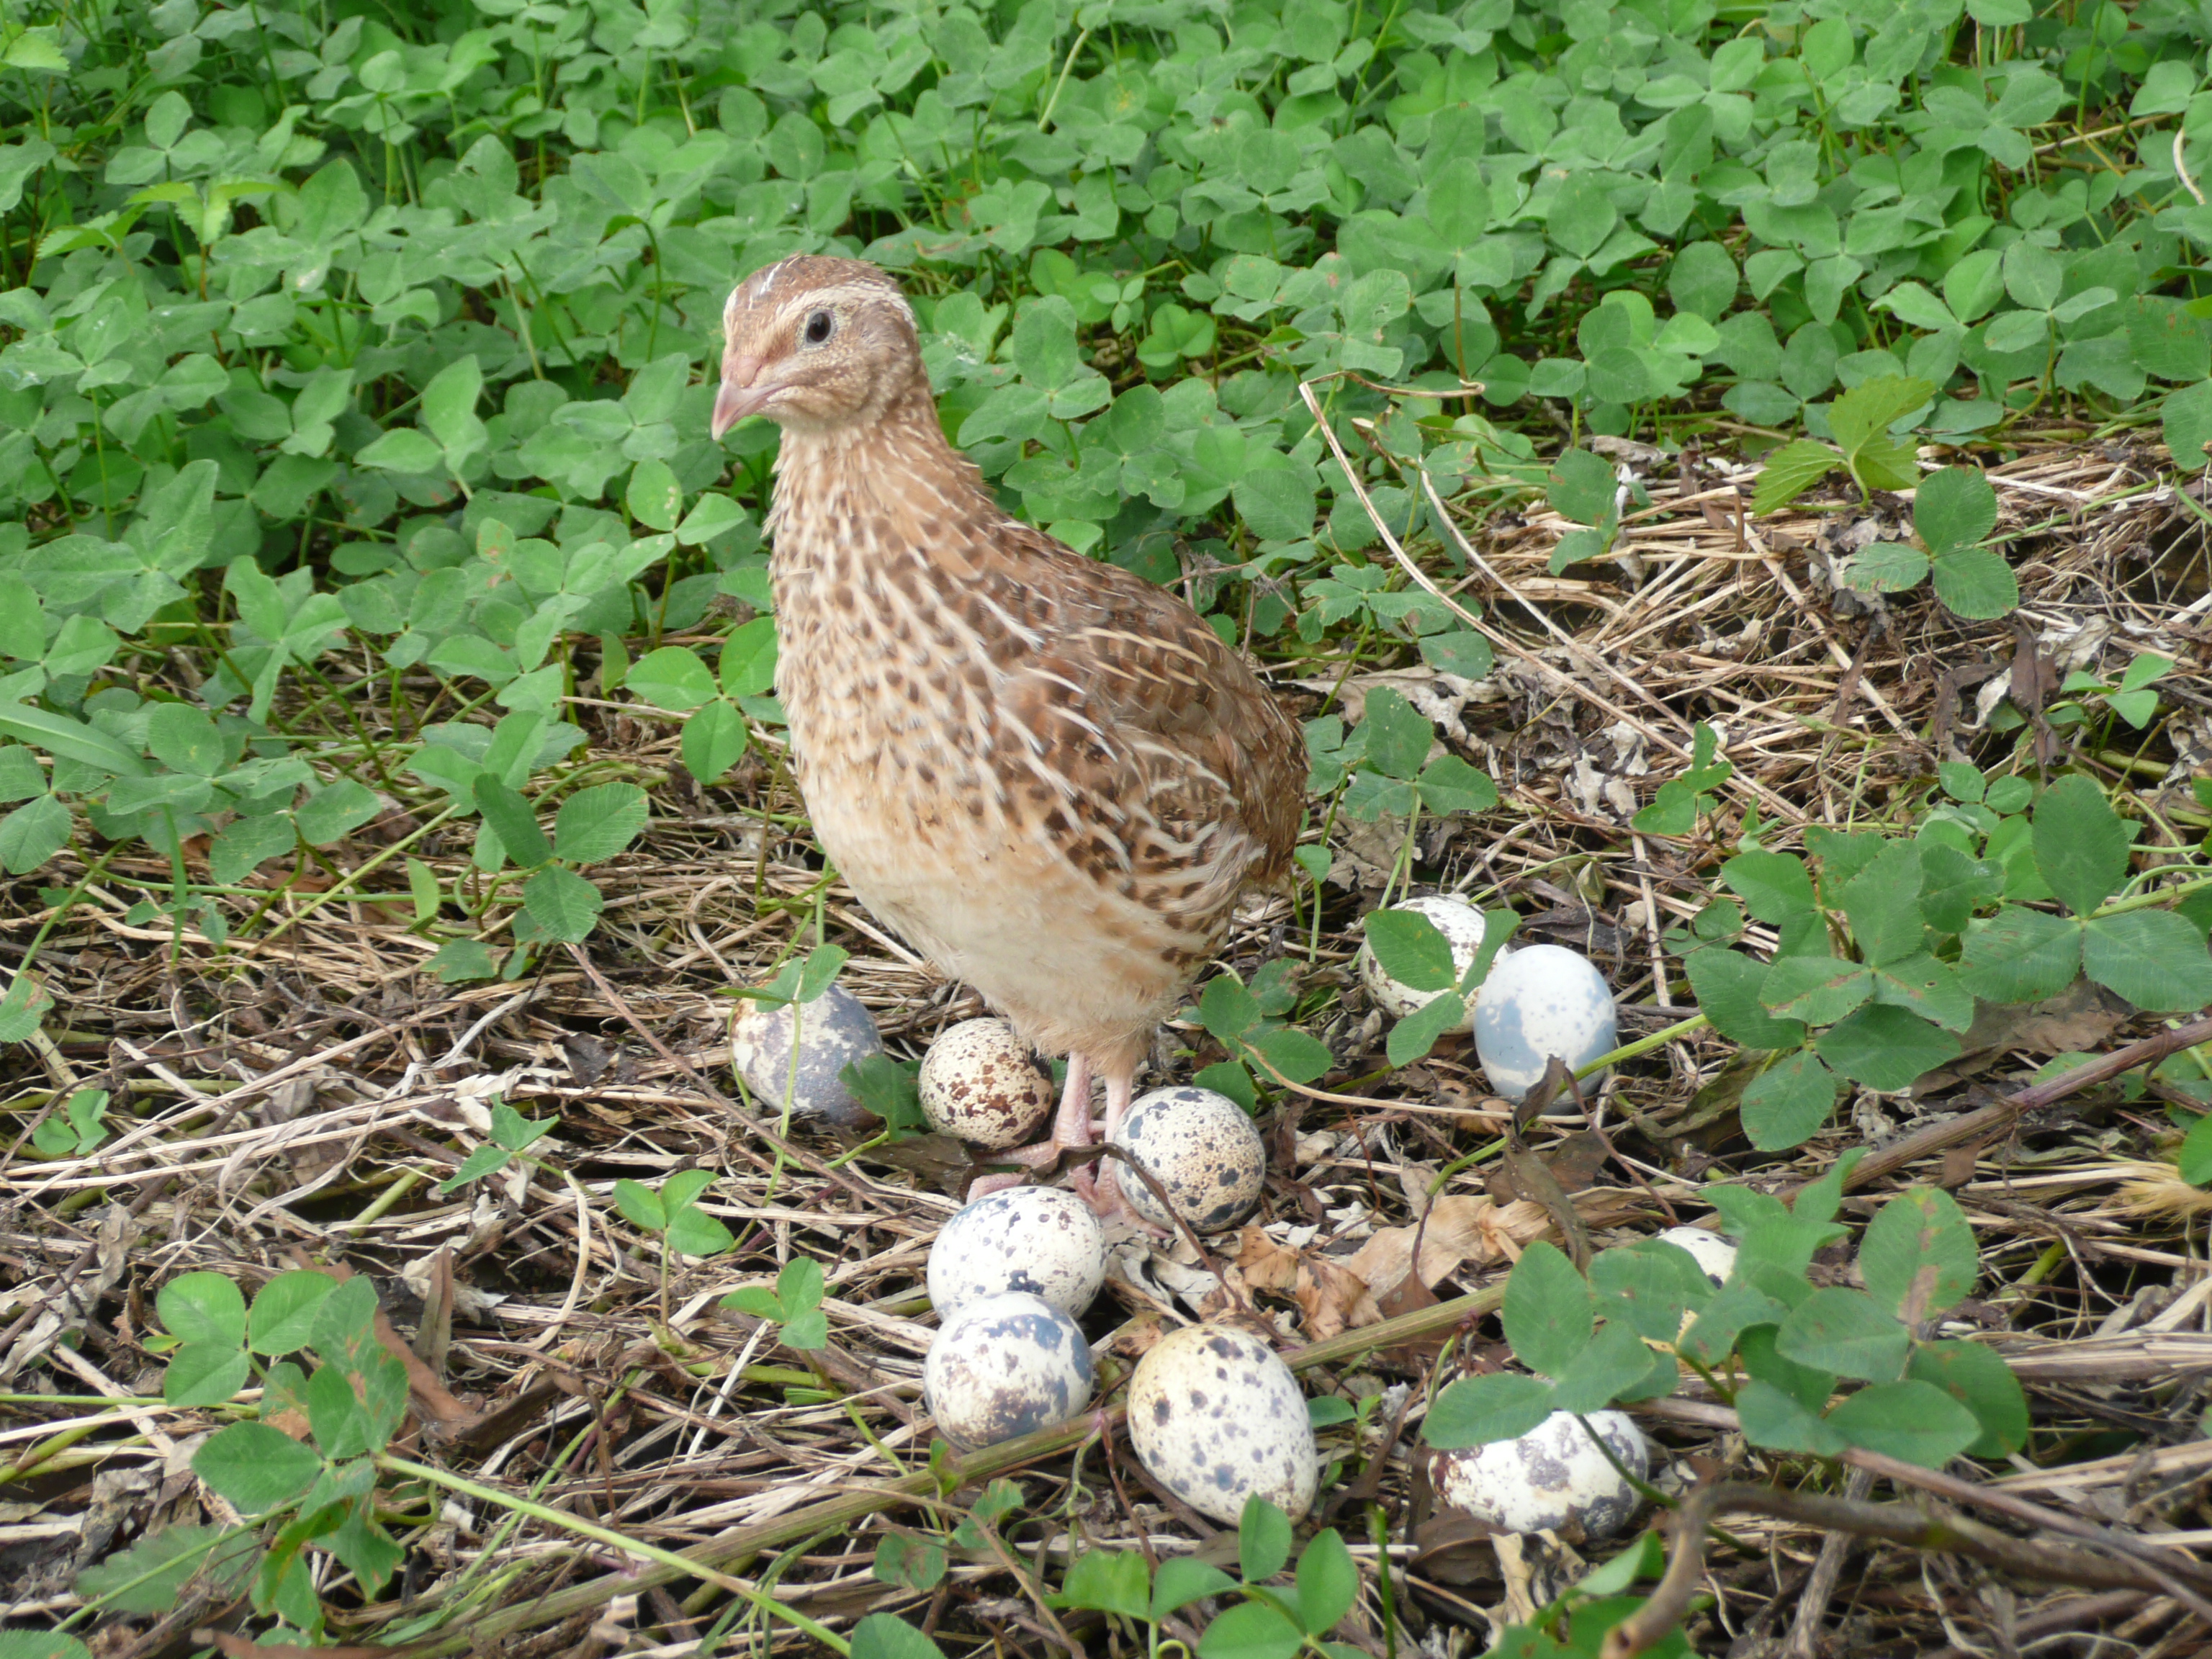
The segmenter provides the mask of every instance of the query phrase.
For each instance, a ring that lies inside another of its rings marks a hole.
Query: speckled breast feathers
[[[863,902],[1047,1048],[1134,1052],[1220,940],[1241,889],[1284,874],[1298,827],[1304,769],[1299,734],[1243,660],[1176,597],[1118,568],[1086,559],[1000,510],[971,465],[945,442],[920,359],[910,309],[887,276],[856,262],[805,258],[770,268],[732,293],[724,386],[766,387],[762,404],[786,425],[770,526],[781,652],[779,678],[800,787],[822,844]]]

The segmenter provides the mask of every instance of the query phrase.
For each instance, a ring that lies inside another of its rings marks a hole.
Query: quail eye
[[[817,310],[808,316],[803,336],[808,343],[819,345],[830,338],[833,330],[833,317],[828,310]]]

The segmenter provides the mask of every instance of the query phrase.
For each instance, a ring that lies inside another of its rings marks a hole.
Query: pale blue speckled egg
[[[1617,1014],[1610,988],[1598,969],[1578,952],[1554,945],[1534,945],[1522,949],[1492,968],[1480,993],[1471,1023],[1478,1055],[1492,1089],[1509,1100],[1522,1100],[1543,1077],[1549,1058],[1558,1056],[1571,1072],[1617,1047]],[[1598,1080],[1585,1079],[1585,1091]]]
[[[971,1302],[947,1321],[925,1358],[924,1397],[939,1433],[957,1448],[974,1450],[1068,1422],[1090,1404],[1093,1384],[1091,1357],[1082,1332],[1071,1316],[1030,1293],[1011,1291]]]
[[[813,1001],[799,1006],[797,1021],[799,1051],[795,1079],[792,1069],[793,1008],[745,1000],[736,1012],[732,1027],[732,1066],[765,1109],[781,1114],[788,1094],[793,1117],[842,1127],[856,1126],[871,1115],[840,1080],[844,1066],[884,1050],[872,1016],[853,994],[835,983]]]

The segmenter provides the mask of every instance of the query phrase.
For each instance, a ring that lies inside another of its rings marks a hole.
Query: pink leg
[[[1062,1096],[1048,1138],[1035,1144],[994,1153],[988,1161],[1017,1164],[1030,1169],[1041,1168],[1055,1161],[1065,1150],[1091,1146],[1091,1067],[1086,1055],[1070,1054]],[[983,1175],[970,1185],[969,1198],[1020,1183],[1024,1177],[1009,1173]],[[1093,1198],[1087,1166],[1076,1171],[1073,1185],[1088,1201]]]
[[[1119,1170],[1115,1161],[1108,1158],[1102,1164],[1092,1203],[1103,1218],[1122,1218],[1158,1236],[1169,1236],[1167,1231],[1136,1213],[1121,1191]],[[1133,1093],[1133,1068],[1108,1074],[1106,1080],[1106,1139],[1110,1140],[1127,1112]]]
[[[1068,1148],[1091,1145],[1091,1071],[1088,1057],[1079,1053],[1072,1053],[1068,1059],[1066,1080],[1052,1137],[1054,1144]],[[1109,1082],[1109,1102],[1112,1085]]]

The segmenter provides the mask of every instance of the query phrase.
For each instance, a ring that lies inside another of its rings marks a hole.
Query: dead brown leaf
[[[1419,1233],[1419,1278],[1430,1287],[1464,1264],[1517,1260],[1522,1246],[1543,1234],[1552,1224],[1542,1206],[1522,1200],[1500,1206],[1487,1196],[1453,1195],[1435,1200],[1425,1217],[1425,1225],[1380,1230],[1344,1265],[1378,1296],[1394,1290],[1413,1271],[1416,1235]]]
[[[1974,1021],[1961,1038],[1962,1052],[1958,1059],[1915,1084],[1914,1097],[1925,1097],[1954,1086],[1958,1081],[1987,1069],[2008,1054],[2024,1053],[2044,1060],[2062,1054],[2097,1053],[2106,1038],[2132,1012],[2129,1005],[2087,980],[2078,980],[2057,995],[2030,1005],[1978,1004]]]
[[[1382,1322],[1383,1316],[1364,1279],[1341,1262],[1279,1246],[1256,1227],[1247,1227],[1239,1237],[1239,1252],[1232,1266],[1250,1289],[1291,1296],[1299,1306],[1309,1340],[1322,1340],[1348,1329]]]

